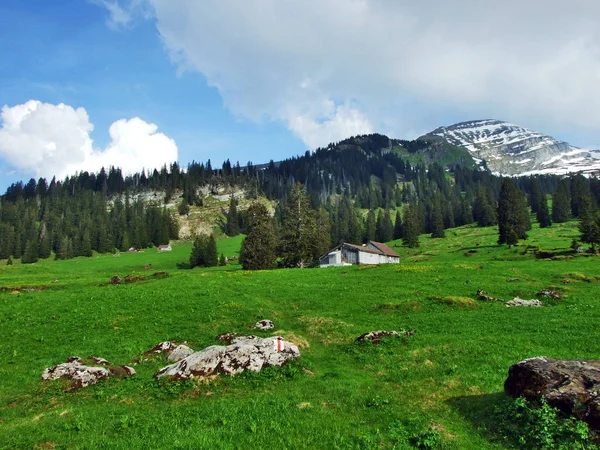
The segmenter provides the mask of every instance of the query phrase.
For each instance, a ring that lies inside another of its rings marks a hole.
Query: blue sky
[[[217,90],[208,86],[201,73],[179,73],[165,49],[153,20],[137,20],[134,26],[114,30],[107,26],[109,12],[95,4],[81,0],[61,0],[57,2],[42,0],[10,0],[0,4],[0,47],[4,49],[0,66],[0,104],[12,106],[33,99],[52,104],[64,103],[76,107],[84,107],[95,127],[91,135],[95,146],[104,147],[109,141],[108,128],[115,121],[122,118],[139,117],[148,122],[157,124],[159,131],[175,139],[179,152],[179,162],[184,165],[193,160],[221,163],[225,158],[244,163],[250,160],[256,163],[279,157],[303,153],[307,147],[283,126],[273,122],[258,124],[235,116],[225,108]],[[0,157],[0,190],[15,181],[36,175],[29,170],[17,170]]]
[[[5,105],[0,120],[0,191],[13,181],[55,174],[60,176],[80,170],[96,170],[103,165],[121,165],[128,171],[151,168],[176,158],[183,166],[192,160],[260,162],[287,157],[359,133],[378,132],[401,138],[414,138],[441,125],[479,118],[495,118],[510,121],[583,147],[600,147],[600,31],[595,23],[600,6],[593,0],[576,0],[577,8],[558,0],[507,1],[494,4],[473,0],[416,3],[402,0],[225,0],[6,0],[0,3],[0,106]]]

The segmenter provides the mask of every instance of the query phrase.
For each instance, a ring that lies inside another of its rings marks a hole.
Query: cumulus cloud
[[[130,0],[120,3],[116,0],[87,0],[91,3],[105,8],[109,14],[107,21],[108,26],[113,29],[120,29],[128,27],[134,20],[138,16],[144,17],[148,18],[149,14],[145,0]]]
[[[381,131],[403,136],[407,133],[423,132],[441,124],[431,122],[448,115],[465,119],[494,117],[550,130],[557,125],[600,132],[600,28],[596,24],[600,11],[600,3],[595,0],[540,0],[491,2],[478,0],[437,1],[379,0],[202,0],[146,0],[154,11],[157,27],[174,61],[184,70],[199,71],[220,93],[226,106],[237,115],[256,121],[271,120],[282,121],[312,148],[357,132]]]
[[[148,169],[159,168],[178,159],[178,151],[175,141],[164,134],[157,132],[158,128],[155,124],[150,124],[139,118],[123,119],[114,122],[109,129],[110,143],[103,149],[94,148],[90,134],[94,128],[84,108],[75,108],[64,104],[54,105],[31,100],[24,104],[3,107],[0,116],[1,121],[0,134],[0,155],[14,168],[50,178],[55,175],[59,178],[81,171],[95,171],[111,166],[120,167],[126,174]]]

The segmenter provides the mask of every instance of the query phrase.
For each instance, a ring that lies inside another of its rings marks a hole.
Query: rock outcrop
[[[275,327],[274,323],[270,320],[262,320],[257,322],[254,326],[255,329],[265,330],[269,330],[274,328]]]
[[[194,353],[194,350],[189,347],[185,345],[179,345],[174,349],[172,350],[167,359],[170,361],[175,362],[182,360]]]
[[[374,343],[380,343],[381,339],[385,337],[413,336],[416,332],[409,330],[404,330],[398,331],[394,330],[392,331],[372,331],[364,334],[360,336],[355,340],[358,342],[363,342],[370,341]]]
[[[579,360],[559,360],[542,357],[537,357],[522,361],[510,367],[504,386],[505,392],[514,397],[522,396],[530,400],[538,400],[543,396],[547,399],[548,404],[589,423],[592,428],[600,429],[600,360],[583,361]]]
[[[78,389],[92,385],[103,379],[114,376],[123,377],[133,376],[136,373],[134,369],[128,366],[119,366],[113,365],[103,358],[90,357],[85,361],[78,357],[70,357],[66,362],[49,368],[45,369],[42,375],[42,381],[48,381],[62,379],[71,380],[71,389]],[[101,366],[93,366],[92,363],[101,364]]]
[[[297,346],[285,341],[280,337],[261,338],[254,336],[232,338],[232,344],[225,346],[211,346],[190,355],[178,362],[163,368],[155,374],[155,378],[170,377],[177,379],[189,379],[199,377],[206,377],[219,374],[233,375],[238,374],[246,370],[257,372],[267,367],[274,366],[282,366],[291,361],[300,357],[300,353]]]
[[[541,307],[544,305],[540,301],[535,299],[531,300],[525,300],[518,297],[513,298],[515,299],[506,302],[504,306],[511,307]]]

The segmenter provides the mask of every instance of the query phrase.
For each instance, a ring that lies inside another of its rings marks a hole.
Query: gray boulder
[[[511,307],[542,307],[543,303],[538,300],[535,299],[531,300],[525,300],[518,297],[513,298],[515,299],[506,302],[504,306]]]
[[[275,327],[274,323],[270,320],[261,320],[256,323],[254,327],[256,329],[265,330],[269,330],[274,328]]]
[[[169,355],[167,359],[168,359],[168,361],[176,362],[181,360],[189,356],[194,353],[194,350],[189,347],[185,345],[180,345],[173,349],[172,351]]]
[[[71,389],[77,389],[89,386],[95,384],[102,379],[114,376],[123,377],[133,376],[136,373],[134,369],[128,366],[114,366],[106,360],[102,358],[90,357],[87,362],[78,357],[70,357],[67,362],[45,369],[42,375],[42,381],[49,381],[61,379],[71,380]],[[94,362],[98,364],[102,364],[102,367],[90,365]]]
[[[238,374],[246,370],[257,372],[267,367],[276,366],[282,366],[291,361],[300,357],[300,353],[297,347],[279,337],[261,338],[254,336],[234,338],[231,344],[226,346],[210,346],[201,351],[192,354],[177,363],[162,368],[155,374],[155,378],[170,377],[177,379],[187,379],[220,374],[231,375]]]
[[[583,361],[579,360],[559,360],[542,357],[537,357],[522,361],[510,367],[504,386],[505,392],[514,397],[523,396],[530,400],[539,400],[543,395],[550,405],[589,423],[592,428],[600,430],[600,360]]]
[[[413,336],[415,332],[411,330],[404,330],[398,331],[394,330],[392,331],[373,331],[363,334],[355,340],[359,342],[363,342],[370,341],[374,343],[380,343],[381,339],[385,337]]]

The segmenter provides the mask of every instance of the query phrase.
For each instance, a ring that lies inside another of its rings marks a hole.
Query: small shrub
[[[544,397],[540,402],[529,402],[522,397],[496,409],[496,414],[499,425],[506,437],[510,438],[518,443],[519,448],[530,449],[558,449],[591,448],[591,434],[587,424],[573,417],[565,416],[557,409],[549,405]]]

